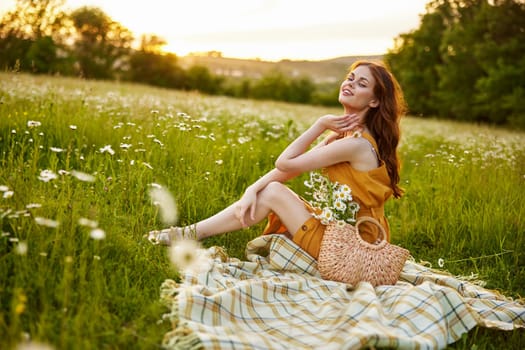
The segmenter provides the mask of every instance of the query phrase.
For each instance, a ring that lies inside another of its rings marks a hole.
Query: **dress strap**
[[[381,160],[379,156],[377,148],[377,144],[374,138],[368,133],[362,133],[362,137],[368,142],[371,148],[372,153],[375,155],[379,165],[381,164]]]

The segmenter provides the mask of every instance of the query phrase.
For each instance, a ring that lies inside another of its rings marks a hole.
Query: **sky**
[[[221,51],[224,57],[253,58],[273,61],[282,59],[305,60],[315,60],[357,55],[378,55],[386,53],[388,49],[393,47],[394,38],[419,27],[420,16],[425,13],[425,5],[429,0],[321,0],[308,1],[302,0],[153,0],[141,1],[119,0],[66,0],[66,9],[74,9],[86,5],[99,7],[114,20],[131,30],[137,38],[142,34],[155,34],[165,39],[169,44],[164,48],[181,56],[194,52]],[[0,11],[13,6],[15,0],[1,0]]]

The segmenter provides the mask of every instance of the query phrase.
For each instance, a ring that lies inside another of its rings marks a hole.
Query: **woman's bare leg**
[[[292,191],[284,185],[278,182],[272,182],[258,193],[255,214],[253,220],[246,214],[245,222],[250,226],[260,222],[266,218],[271,211],[275,212],[281,219],[283,223],[288,229],[292,236],[299,228],[311,215],[306,209],[302,200]],[[236,211],[236,207],[234,203],[218,213],[208,218],[182,228],[186,232],[194,232],[198,240],[223,233],[242,229],[242,225],[235,215]]]

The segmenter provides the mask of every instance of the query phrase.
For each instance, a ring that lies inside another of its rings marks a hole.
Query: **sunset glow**
[[[73,9],[86,5],[99,7],[113,19],[129,29],[138,37],[142,34],[155,34],[165,39],[169,44],[164,48],[181,56],[193,52],[221,51],[226,57],[255,58],[274,60],[286,58],[314,60],[353,55],[382,54],[392,47],[394,37],[418,27],[420,15],[424,13],[427,0],[392,1],[386,0],[351,1],[327,0],[320,2],[308,2],[293,0],[225,0],[220,2],[211,0],[173,1],[150,0],[146,2],[132,2],[124,0],[66,0],[66,8]],[[13,6],[14,0],[2,1],[0,11]]]

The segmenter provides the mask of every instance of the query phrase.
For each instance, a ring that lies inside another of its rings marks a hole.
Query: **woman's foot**
[[[195,231],[188,228],[184,229],[180,227],[175,227],[173,226],[166,229],[160,230],[153,230],[148,233],[148,240],[153,244],[170,246],[173,242],[178,240],[189,239],[196,240],[196,236]]]

